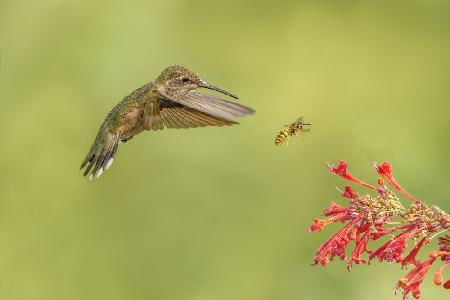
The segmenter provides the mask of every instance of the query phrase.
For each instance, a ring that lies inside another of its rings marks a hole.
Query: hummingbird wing
[[[164,98],[159,101],[158,105],[152,105],[151,109],[148,112],[146,120],[144,122],[144,128],[147,130],[159,130],[165,128],[193,128],[209,126],[220,126],[236,124],[235,121],[222,117],[215,116],[186,106],[180,103]]]
[[[178,102],[188,107],[205,113],[210,115],[229,120],[231,120],[236,117],[242,117],[246,115],[253,114],[255,111],[252,109],[243,105],[208,94],[199,93],[194,91],[190,91],[180,100]]]
[[[236,124],[234,121],[216,117],[212,116],[200,111],[175,103],[165,101],[161,101],[160,106],[160,113],[161,121],[166,128],[193,128],[209,126],[220,126]]]
[[[158,107],[152,104],[152,108],[148,112],[148,118],[145,122],[144,127],[148,130],[156,130],[165,128],[192,128],[208,126],[218,126],[238,124],[232,119],[254,113],[254,110],[245,106],[207,94],[203,94],[191,91],[180,99],[173,99],[166,96],[161,96],[159,100]]]

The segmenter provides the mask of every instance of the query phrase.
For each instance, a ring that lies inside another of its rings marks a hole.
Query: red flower
[[[443,281],[442,273],[443,271],[449,264],[445,264],[441,266],[435,274],[434,279],[434,283],[437,285],[441,285]]]
[[[377,256],[380,262],[384,260],[390,262],[394,261],[399,262],[403,261],[402,255],[407,247],[406,240],[412,236],[414,236],[423,229],[420,227],[412,226],[405,231],[399,234],[387,242],[370,255],[370,260]]]
[[[448,280],[444,283],[443,287],[444,285],[444,288],[449,289],[450,289],[450,280]]]
[[[367,244],[371,235],[371,229],[367,229],[361,239],[357,238],[355,242],[356,242],[356,246],[347,262],[347,270],[354,263],[358,264],[363,263],[363,264],[367,263],[367,259],[362,259],[362,255],[364,252],[368,252],[367,249]]]
[[[315,219],[313,220],[313,224],[309,227],[309,231],[311,232],[316,231],[320,231],[324,228],[323,227],[333,222],[337,222],[341,221],[342,222],[348,219],[349,218],[348,213],[349,215],[349,208],[338,205],[332,201],[331,206],[324,210],[324,215],[327,216],[332,216],[331,218],[327,219]]]
[[[417,253],[419,252],[424,243],[428,243],[428,239],[429,238],[425,237],[421,239],[421,240],[413,249],[406,258],[402,260],[402,265],[405,266],[408,264],[410,264],[417,265],[418,263],[415,258],[416,258]]]
[[[390,164],[386,162],[385,162],[378,166],[377,167],[376,163],[372,163],[373,168],[387,181],[397,190],[415,203],[418,204],[421,202],[413,197],[397,183],[392,173],[392,168]]]
[[[406,274],[407,275],[398,281],[397,288],[403,289],[404,300],[410,291],[417,300],[420,296],[420,292],[419,288],[425,276],[429,270],[431,266],[436,260],[439,257],[445,256],[449,254],[449,252],[441,251],[432,251],[429,255],[429,259],[428,259],[422,263],[418,263],[415,268]],[[439,268],[434,277],[434,284],[438,285],[442,284],[442,272],[448,264],[445,264]],[[447,281],[444,285],[445,289],[449,287],[446,287]]]
[[[356,178],[349,173],[347,171],[347,163],[344,161],[339,161],[338,166],[337,168],[333,167],[329,164],[327,164],[327,166],[330,172],[340,176],[346,179],[372,189],[377,189],[369,184],[368,184],[361,180]]]
[[[437,271],[435,274],[434,278],[434,282],[437,286],[438,285],[442,284],[443,280],[442,272],[443,272],[446,267],[450,265],[450,235],[445,235],[447,236],[441,237],[439,239],[439,247],[440,251],[437,252],[440,254],[441,260],[445,262]],[[443,285],[444,288],[449,289],[450,289],[450,280],[447,280]]]
[[[399,288],[403,289],[403,297],[405,300],[409,293],[412,293],[413,297],[417,299],[420,298],[420,292],[419,287],[423,280],[425,276],[436,259],[436,256],[431,256],[430,258],[422,263],[420,263],[413,269],[407,273],[405,277],[401,278],[397,284],[397,289]]]
[[[434,277],[434,281],[438,286],[443,283],[442,272],[450,263],[450,234],[439,238],[439,250],[431,252],[428,259],[423,262],[417,262],[416,257],[424,244],[428,244],[435,236],[450,231],[450,215],[435,206],[430,207],[413,197],[397,183],[392,173],[392,166],[386,162],[380,165],[373,164],[374,169],[384,178],[377,179],[378,188],[371,185],[349,174],[346,162],[340,161],[337,167],[327,166],[330,172],[360,185],[376,191],[377,195],[359,195],[348,184],[340,194],[349,201],[347,206],[340,205],[333,202],[323,213],[329,219],[315,219],[309,228],[310,232],[320,231],[328,224],[339,222],[344,223],[343,227],[327,241],[319,247],[313,259],[313,265],[321,264],[325,266],[336,256],[342,260],[347,259],[348,270],[353,264],[366,264],[375,257],[380,261],[399,263],[404,267],[411,264],[415,267],[410,271],[398,282],[397,287],[403,289],[404,299],[410,292],[416,298],[420,297],[419,287],[431,266],[439,258],[445,262],[438,270]],[[396,190],[411,200],[406,209],[392,191],[384,184],[384,180]],[[386,237],[391,234],[395,235],[374,251],[368,249],[369,242]],[[404,255],[407,248],[408,240],[416,241],[421,239],[405,258]],[[354,240],[354,247],[349,258],[345,257],[345,250]],[[450,279],[442,285],[446,288],[450,288]]]
[[[352,223],[349,223],[345,226],[339,231],[331,238],[325,243],[317,250],[316,255],[313,260],[315,266],[319,263],[325,266],[336,256],[341,257],[341,260],[345,259],[345,249],[350,241],[349,237],[349,233],[351,232]]]

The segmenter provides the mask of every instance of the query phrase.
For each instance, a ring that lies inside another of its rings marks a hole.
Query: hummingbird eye
[[[183,76],[181,79],[181,80],[183,83],[187,83],[191,81],[190,80],[188,77]]]

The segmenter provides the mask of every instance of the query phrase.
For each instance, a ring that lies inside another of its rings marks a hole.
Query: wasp
[[[286,141],[287,140],[288,141],[291,136],[298,136],[304,132],[310,131],[309,130],[309,128],[303,128],[303,126],[307,125],[311,125],[311,124],[303,122],[303,117],[299,117],[296,121],[289,125],[285,125],[286,128],[279,132],[275,139],[275,145],[280,145]]]

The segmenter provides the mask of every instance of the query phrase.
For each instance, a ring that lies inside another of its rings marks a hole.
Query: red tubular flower
[[[432,256],[422,263],[420,263],[413,269],[409,272],[402,278],[398,281],[397,285],[397,289],[399,288],[403,289],[403,297],[405,300],[409,293],[413,293],[412,294],[414,298],[419,299],[420,297],[420,292],[419,288],[425,276],[436,259],[436,256]]]
[[[437,285],[441,285],[443,281],[443,279],[442,274],[445,268],[450,265],[450,235],[445,235],[447,236],[441,237],[439,239],[439,249],[441,249],[437,252],[440,254],[441,260],[445,262],[437,271],[435,274],[434,279],[434,283]],[[443,285],[444,288],[449,289],[450,289],[450,280],[447,280]]]
[[[313,264],[316,265],[319,263],[325,267],[329,262],[331,260],[336,256],[340,257],[342,261],[345,257],[345,249],[350,241],[349,236],[353,223],[349,223],[339,231],[331,238],[318,249],[315,256],[313,260]]]
[[[375,170],[390,184],[397,190],[401,193],[406,197],[413,201],[416,204],[420,204],[421,202],[413,197],[397,183],[392,173],[392,167],[389,163],[385,162],[380,165],[379,166],[374,163],[372,165]]]
[[[356,199],[359,195],[355,192],[353,190],[351,186],[347,185],[344,187],[344,191],[342,192],[342,196],[347,198],[350,199]]]
[[[417,265],[418,263],[415,258],[416,258],[417,253],[419,252],[424,243],[428,243],[428,239],[429,238],[425,237],[421,239],[421,240],[413,249],[406,258],[402,260],[402,265],[405,266],[409,264]]]
[[[311,232],[318,231],[320,231],[327,225],[334,222],[343,222],[349,219],[348,216],[349,212],[349,208],[338,205],[332,201],[331,206],[324,210],[324,215],[327,216],[332,216],[331,218],[327,219],[314,219],[312,225],[307,229]]]
[[[404,267],[411,264],[415,267],[397,282],[397,289],[402,289],[404,300],[410,293],[416,298],[420,297],[420,286],[433,263],[439,258],[445,263],[437,270],[434,276],[435,285],[442,285],[445,289],[450,289],[450,280],[444,281],[442,274],[444,270],[450,263],[450,215],[435,206],[430,207],[413,197],[397,183],[392,173],[392,166],[386,162],[380,165],[373,164],[373,168],[383,177],[377,180],[377,188],[349,174],[346,162],[340,160],[337,167],[327,166],[330,172],[358,184],[378,192],[375,196],[367,194],[361,195],[357,193],[348,184],[340,194],[349,202],[347,206],[340,205],[333,202],[323,213],[329,219],[315,219],[308,231],[321,231],[323,227],[331,223],[341,222],[346,225],[319,247],[313,259],[313,265],[319,264],[326,266],[336,255],[342,260],[346,259],[345,252],[353,240],[355,244],[350,256],[346,261],[348,271],[353,264],[365,264],[376,257],[381,262],[390,262],[399,263]],[[439,250],[430,252],[428,259],[422,262],[417,261],[416,257],[424,245],[429,243],[435,236],[447,232],[445,236],[439,238]],[[384,183],[389,183],[393,188],[412,201],[408,208],[404,208],[398,197]],[[391,234],[395,235],[374,251],[368,249],[369,243],[380,238],[385,238]],[[409,240],[419,240],[407,256],[403,258]]]
[[[407,246],[406,241],[410,237],[415,235],[422,230],[422,227],[412,226],[412,227],[401,233],[396,236],[384,244],[380,247],[374,252],[370,256],[370,260],[377,257],[380,262],[384,260],[390,262],[395,261],[396,262],[400,262],[403,260],[402,255],[405,250]]]
[[[448,280],[444,283],[443,287],[447,289],[450,289],[450,280]]]
[[[434,283],[437,285],[441,285],[443,281],[442,273],[444,270],[449,264],[443,264],[436,272],[434,278]]]
[[[401,225],[403,226],[398,226],[389,228],[385,228],[381,227],[378,231],[373,233],[372,235],[372,239],[375,240],[376,240],[384,236],[393,232],[400,230],[411,227],[408,225]]]
[[[347,262],[347,270],[354,263],[358,264],[363,263],[363,264],[367,263],[367,259],[362,259],[362,254],[367,251],[367,244],[371,235],[371,230],[370,228],[366,230],[364,235],[361,239],[356,241],[356,246]]]
[[[338,175],[346,179],[354,182],[369,188],[372,189],[376,189],[375,187],[369,184],[368,184],[361,180],[356,178],[349,173],[348,174],[347,167],[347,163],[344,161],[339,161],[338,167],[336,168],[332,166],[329,164],[327,164],[327,167],[331,173]]]
[[[324,215],[327,216],[331,216],[340,213],[346,212],[348,211],[348,207],[346,207],[339,205],[334,202],[332,202],[328,208],[324,210]]]
[[[330,223],[344,220],[346,216],[346,213],[344,212],[332,217],[333,218],[325,219],[315,219],[313,220],[313,224],[309,227],[309,231],[312,232],[317,231],[321,231],[324,227]]]

